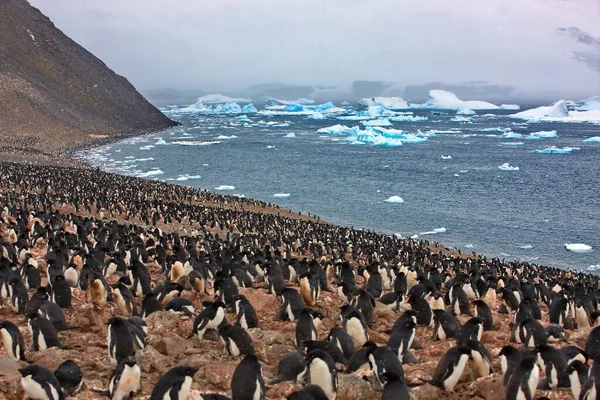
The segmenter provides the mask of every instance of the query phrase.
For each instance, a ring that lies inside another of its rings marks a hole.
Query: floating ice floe
[[[523,245],[517,246],[521,249],[532,249],[533,247],[534,246],[527,244],[529,245]]]
[[[502,140],[503,139],[522,139],[523,137],[523,135],[518,133],[512,132],[506,132],[501,135]]]
[[[170,143],[173,144],[188,146],[205,146],[210,145],[219,144],[222,142],[215,140],[211,141],[175,141]]]
[[[520,110],[520,106],[516,104],[503,104],[498,107],[502,110]]]
[[[138,149],[143,150],[151,150],[149,149],[156,147],[153,145],[145,145],[147,146],[142,146]]]
[[[442,90],[431,90],[429,93],[429,98],[427,102],[423,104],[410,104],[410,108],[440,109],[451,109],[456,110],[464,108],[475,110],[498,109],[499,107],[494,104],[482,101],[464,101],[459,99],[454,93]]]
[[[366,126],[376,126],[381,127],[392,126],[392,123],[387,119],[375,119],[377,120],[361,121],[361,125],[362,124]]]
[[[431,231],[428,231],[420,233],[419,235],[423,236],[424,235],[429,235],[433,234],[444,233],[447,231],[445,227],[440,227],[442,228],[436,228]]]
[[[462,134],[462,131],[460,130],[430,130],[426,132],[428,133],[439,134]]]
[[[596,96],[588,99],[579,101],[571,102],[573,104],[570,104],[574,110],[579,111],[583,111],[600,110],[600,96]]]
[[[515,166],[510,166],[509,163],[505,163],[499,166],[498,165],[498,169],[505,171],[518,171],[519,169],[519,167]]]
[[[242,108],[242,112],[245,113],[251,114],[252,113],[257,113],[258,111],[254,105],[255,104],[251,103],[246,105]]]
[[[463,247],[470,249],[472,249],[476,247],[472,244],[468,244]]]
[[[592,271],[600,270],[600,264],[595,264],[597,265],[590,265],[587,269],[587,270]]]
[[[217,187],[215,187],[215,190],[224,191],[228,191],[235,190],[235,186],[227,185],[221,185]]]
[[[391,110],[397,110],[406,109],[410,108],[409,103],[404,99],[400,97],[372,97],[368,98],[364,98],[359,101],[359,105],[370,106],[377,105],[385,108]]]
[[[392,196],[385,200],[384,201],[384,202],[391,203],[404,203],[404,201],[402,197],[395,195],[396,196]]]
[[[567,104],[565,100],[561,100],[550,106],[544,106],[524,111],[511,115],[511,117],[525,119],[531,122],[555,122],[588,123],[600,123],[600,109],[591,109],[584,111],[579,111],[575,110],[571,111],[567,108]]]
[[[489,127],[491,128],[484,128],[479,130],[480,132],[495,133],[507,133],[511,132],[511,128]]]
[[[475,115],[476,113],[476,112],[468,108],[461,108],[457,110],[456,115]]]
[[[229,136],[225,135],[220,135],[215,139],[220,140],[228,140],[237,139],[238,137],[239,136],[233,135]]]
[[[578,147],[567,147],[559,148],[555,146],[553,146],[543,149],[537,149],[532,151],[533,154],[571,154],[575,150],[580,150],[580,148]]]
[[[161,170],[157,168],[156,168],[149,171],[137,174],[136,176],[140,178],[143,178],[155,176],[164,174],[165,173]]]
[[[211,104],[215,104],[231,102],[245,103],[249,103],[253,100],[246,98],[236,98],[216,93],[217,94],[209,94],[198,98],[197,103]]]
[[[292,133],[289,133],[283,136],[283,138],[296,138],[296,137],[295,133],[291,132]]]
[[[474,119],[470,117],[456,116],[451,119],[452,122],[471,123],[474,122]]]
[[[452,159],[452,156],[450,155],[444,156],[446,155],[442,155],[441,158],[445,160],[448,159]]]
[[[201,179],[201,176],[199,175],[193,175],[185,174],[183,175],[179,175],[178,178],[174,179],[177,181],[185,181],[190,180]]]
[[[277,193],[272,195],[274,196],[272,197],[277,198],[288,198],[292,195],[289,193]]]
[[[276,146],[270,145],[266,146],[267,149],[272,149],[276,148]]]
[[[593,250],[592,246],[586,245],[588,244],[578,243],[565,243],[565,247],[568,251],[580,253],[590,252]]]
[[[320,112],[314,112],[314,113],[307,116],[307,119],[316,120],[323,120],[328,118],[323,114]]]
[[[410,134],[400,130],[392,129],[388,129],[381,127],[367,127],[363,130],[356,126],[352,127],[343,126],[338,124],[333,126],[319,129],[316,133],[325,133],[338,136],[343,136],[352,144],[369,144],[378,146],[389,147],[400,146],[406,143],[415,144],[427,141],[427,136],[421,135]]]
[[[558,137],[556,129],[551,131],[543,131],[533,132],[529,134],[526,138],[526,139],[533,140],[551,138],[556,138]]]
[[[594,136],[596,137],[591,137],[584,140],[583,141],[583,142],[588,143],[600,143],[600,136]]]
[[[502,142],[504,143],[500,143],[504,146],[521,146],[525,144],[522,142]]]
[[[398,122],[415,122],[428,121],[428,117],[424,116],[401,115],[400,115],[395,116],[387,118],[391,121]]]
[[[156,145],[167,145],[167,142],[162,138],[160,138],[160,140],[159,138],[155,144]]]

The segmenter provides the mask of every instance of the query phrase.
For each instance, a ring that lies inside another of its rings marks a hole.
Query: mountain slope
[[[66,36],[43,14],[24,0],[1,0],[0,5],[0,96],[0,152],[5,156],[43,156],[52,157],[68,148],[78,147],[100,141],[163,129],[175,124],[144,99],[126,79],[116,74],[92,54]]]

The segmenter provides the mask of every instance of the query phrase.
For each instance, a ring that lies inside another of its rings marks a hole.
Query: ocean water
[[[583,143],[584,139],[600,135],[600,125],[567,123],[529,123],[508,117],[509,111],[478,112],[470,123],[452,121],[455,112],[415,111],[415,115],[428,117],[427,121],[394,123],[392,128],[411,133],[451,130],[455,133],[436,134],[422,143],[390,147],[356,143],[343,136],[316,133],[318,129],[338,124],[363,127],[359,121],[340,121],[331,116],[325,120],[310,120],[303,116],[273,116],[249,115],[245,123],[232,116],[168,113],[171,118],[179,120],[182,125],[160,133],[129,139],[83,152],[79,157],[107,171],[182,184],[227,194],[244,195],[305,213],[315,214],[332,223],[437,241],[446,246],[490,256],[528,261],[538,264],[586,270],[600,263],[600,143]],[[524,136],[534,132],[555,130],[558,137],[537,139],[504,139],[490,128],[509,129]],[[579,147],[570,154],[535,154],[531,151],[552,147]],[[592,252],[568,252],[565,243],[583,243],[593,247]],[[399,196],[404,202],[386,202],[391,196]]]

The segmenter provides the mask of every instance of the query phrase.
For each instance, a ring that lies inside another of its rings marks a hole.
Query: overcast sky
[[[556,33],[556,28],[574,26],[600,39],[600,1],[595,0],[227,0],[29,0],[52,19],[59,29],[100,58],[117,73],[125,76],[140,89],[159,88],[224,90],[271,82],[347,86],[356,79],[393,81],[402,86],[437,81],[452,83],[481,80],[515,86],[524,90],[586,91],[600,93],[600,74],[573,59],[573,50],[600,53],[600,49]]]

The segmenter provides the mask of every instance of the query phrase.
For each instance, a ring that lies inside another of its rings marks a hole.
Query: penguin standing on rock
[[[34,364],[33,364],[19,370],[22,376],[20,383],[26,397],[35,400],[63,400],[64,396],[58,380],[52,372],[45,368]]]
[[[236,325],[242,327],[247,330],[253,328],[258,328],[258,320],[256,312],[252,305],[244,295],[239,295],[234,297],[235,306],[236,314]]]
[[[68,283],[65,279],[64,275],[57,275],[52,284],[52,295],[51,299],[62,308],[71,308],[72,301],[72,297],[71,288]]]
[[[305,346],[305,341],[312,340],[318,340],[318,331],[314,323],[314,319],[310,309],[306,308],[301,312],[296,324],[295,335],[296,347],[303,349]]]
[[[165,305],[165,311],[168,311],[178,313],[189,316],[194,316],[194,307],[192,301],[184,297],[175,297],[167,302]]]
[[[58,334],[53,324],[47,319],[40,316],[38,316],[29,319],[28,324],[32,339],[32,351],[42,351],[52,347],[63,348],[58,337]]]
[[[150,315],[155,312],[162,311],[163,308],[155,293],[149,292],[144,297],[142,301],[141,308],[141,317],[144,319]]]
[[[449,392],[453,391],[464,371],[464,369],[470,357],[470,349],[463,346],[455,346],[457,347],[450,348],[440,360],[435,370],[431,381],[430,382],[431,384]]]
[[[2,340],[5,351],[11,360],[18,361],[20,360],[25,361],[24,350],[24,345],[23,338],[17,326],[9,321],[0,322],[0,336]]]
[[[460,331],[460,326],[458,322],[454,316],[448,312],[444,310],[439,310],[435,309],[437,310],[433,310],[433,321],[434,325],[433,330],[433,340],[443,340],[452,339],[456,337]]]
[[[396,329],[393,329],[388,342],[388,346],[396,353],[401,362],[408,351],[412,344],[414,340],[416,332],[415,329],[416,325],[413,321],[409,320],[404,323],[404,325]]]
[[[198,334],[198,338],[202,340],[206,330],[211,329],[217,329],[225,320],[225,310],[226,306],[222,301],[218,300],[212,303],[208,302],[203,303],[206,307],[196,318],[194,322],[192,331],[188,339],[192,337],[194,334]]]
[[[299,390],[295,392],[290,394],[287,398],[287,400],[328,400],[328,397],[320,386],[310,384],[306,386]]]
[[[480,318],[483,322],[483,327],[484,331],[493,331],[493,318],[492,314],[488,305],[485,301],[481,300],[476,300],[472,303],[475,307],[475,311],[474,316]]]
[[[123,400],[130,399],[140,388],[140,383],[141,371],[134,357],[126,357],[117,367],[110,379],[108,389],[104,394],[104,395],[112,400]]]
[[[177,400],[188,400],[194,375],[198,371],[198,367],[179,366],[181,367],[175,367],[166,372],[157,382],[150,396],[150,400],[162,400],[166,399]]]
[[[322,350],[316,349],[309,353],[306,358],[310,377],[310,383],[321,387],[329,400],[336,400],[337,395],[338,379],[333,359],[329,354]]]
[[[116,304],[119,310],[122,315],[128,317],[133,315],[137,315],[137,306],[133,295],[130,290],[123,282],[119,281],[113,287],[113,296]]]
[[[314,277],[310,271],[308,271],[301,274],[299,278],[300,293],[305,303],[308,307],[312,307],[317,303],[321,290],[319,280]]]
[[[305,354],[301,352],[292,352],[283,357],[278,364],[278,371],[277,378],[270,382],[270,386],[281,382],[288,381],[295,382],[301,384],[307,371],[307,367]]]
[[[410,400],[410,397],[406,381],[403,376],[393,371],[387,371],[381,375],[381,379],[383,384],[383,391],[381,399],[384,400]]]
[[[232,377],[231,383],[232,399],[241,400],[265,400],[265,387],[262,375],[262,369],[257,357],[254,355],[247,355],[237,366]]]
[[[523,356],[521,352],[515,348],[509,345],[502,348],[499,354],[500,361],[503,378],[503,384],[506,388],[512,376],[512,375],[517,369],[522,360]]]
[[[227,353],[233,357],[239,357],[240,355],[255,354],[255,348],[251,337],[245,329],[241,327],[230,325],[222,325],[218,330],[222,342],[224,346],[224,352]]]
[[[506,389],[506,400],[532,400],[534,399],[539,380],[539,367],[536,365],[535,358],[530,356],[523,358],[516,370],[512,375]]]
[[[579,360],[576,360],[569,364],[566,370],[566,373],[569,378],[570,388],[574,399],[580,399],[580,396],[582,388],[585,384],[588,378],[589,369],[587,365]]]
[[[535,351],[537,355],[537,363],[544,372],[549,386],[552,390],[556,391],[558,389],[559,385],[564,387],[568,386],[567,377],[565,374],[567,367],[567,361],[564,353],[559,350],[547,345],[540,345],[536,347]]]
[[[116,365],[128,357],[133,356],[135,352],[134,347],[134,340],[128,323],[124,320],[118,317],[114,317],[108,320],[108,333],[107,337],[108,345],[108,352],[111,362]]]
[[[369,339],[368,331],[366,322],[364,317],[360,311],[354,309],[347,315],[342,315],[342,327],[349,335],[354,340],[356,347],[362,347]]]
[[[40,306],[39,311],[41,316],[49,320],[53,324],[55,328],[58,332],[73,329],[73,327],[69,326],[66,321],[65,316],[61,308],[55,303],[50,301],[46,301]]]
[[[54,372],[55,377],[59,380],[60,386],[65,397],[71,396],[81,390],[83,383],[83,375],[80,368],[75,362],[71,360],[67,360],[60,365]]]
[[[490,354],[488,350],[481,342],[474,340],[469,340],[465,342],[465,346],[470,349],[471,353],[470,358],[470,363],[471,369],[474,373],[477,378],[487,376],[493,373],[493,367]]]
[[[483,331],[483,323],[481,319],[477,317],[473,317],[466,322],[461,329],[457,336],[457,345],[463,345],[468,340],[476,340],[480,342]]]

